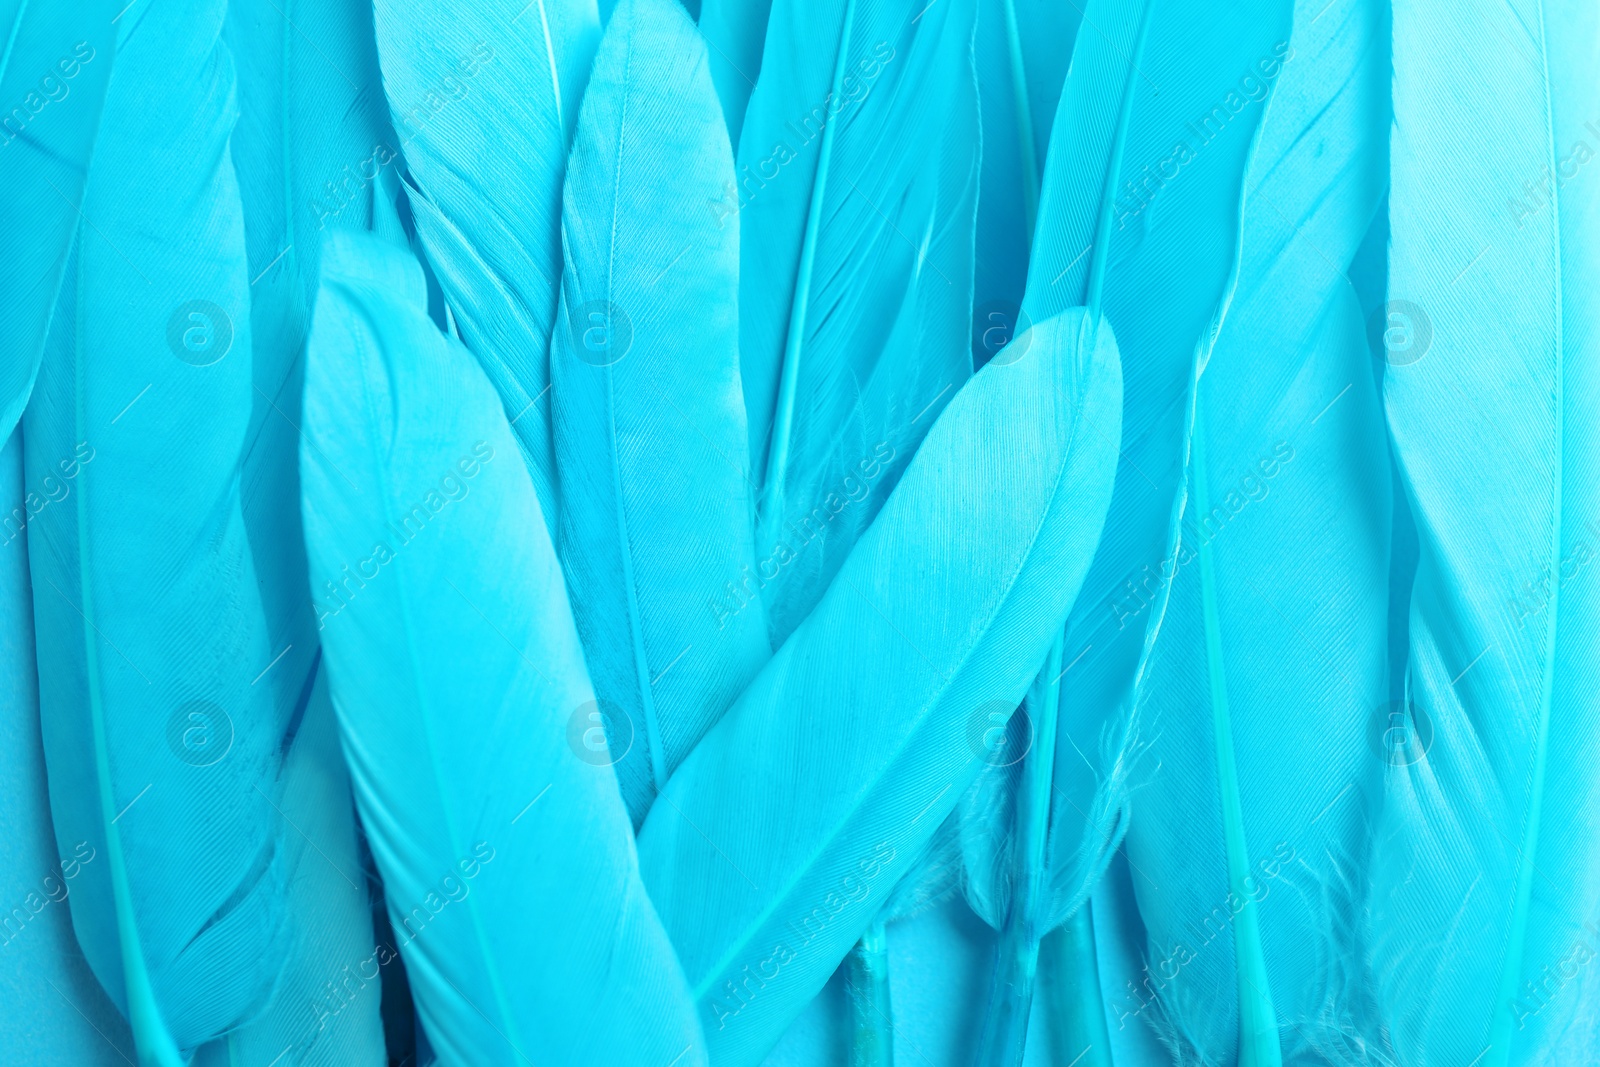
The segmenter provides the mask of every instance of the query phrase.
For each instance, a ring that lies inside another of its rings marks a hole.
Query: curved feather
[[[448,0],[376,0],[375,21],[384,85],[409,174],[411,207],[430,264],[444,292],[458,335],[481,363],[500,394],[553,535],[558,513],[549,401],[549,348],[561,276],[560,222],[563,175],[579,105],[601,31],[595,0]]]
[[[615,767],[633,820],[638,825],[661,785],[771,654],[755,571],[750,487],[738,362],[738,227],[720,226],[707,206],[732,177],[732,161],[701,39],[676,0],[623,0],[608,25],[586,95],[567,175],[563,228],[566,262],[560,311],[552,345],[552,390],[557,461],[565,497],[558,545],[597,697],[625,716],[633,743]]]
[[[1359,909],[1372,803],[1384,766],[1368,735],[1387,694],[1387,596],[1391,531],[1388,451],[1361,308],[1347,274],[1387,186],[1385,133],[1389,77],[1385,10],[1374,2],[1297,4],[1293,58],[1275,87],[1244,187],[1239,286],[1200,382],[1192,460],[1194,495],[1143,708],[1161,770],[1139,789],[1126,843],[1161,1007],[1180,1041],[1208,1060],[1245,1059],[1240,1026],[1281,1047],[1284,1058],[1345,1056],[1378,1038],[1366,998]],[[1252,926],[1261,945],[1264,975],[1251,974],[1233,943]],[[1277,1019],[1242,1020],[1240,1008],[1269,998]],[[1217,731],[1210,711],[1231,737],[1221,750],[1233,781],[1219,769]]]
[[[833,972],[980,768],[989,706],[1015,707],[1042,661],[1094,545],[1107,495],[1120,408],[1120,368],[1112,335],[1074,312],[1039,324],[1019,359],[987,367],[949,404],[884,508],[813,611],[673,776],[640,834],[641,869],[691,983],[714,1059],[732,1065],[756,1063]]]
[[[682,974],[641,884],[627,819],[594,726],[600,722],[556,559],[499,399],[471,355],[426,318],[423,275],[409,255],[376,239],[339,235],[324,248],[324,278],[309,351],[302,473],[306,530],[313,580],[341,583],[344,605],[323,631],[333,701],[362,819],[385,883],[389,910],[428,1039],[443,1064],[651,1064],[707,1062]]]
[[[152,0],[126,11],[72,270],[53,323],[50,347],[24,425],[30,482],[48,479],[66,491],[29,523],[44,732],[56,835],[64,850],[85,839],[106,856],[71,900],[75,928],[95,974],[129,1016],[142,1061],[165,1065],[259,1011],[276,977],[283,896],[280,818],[273,806],[289,715],[256,680],[273,657],[240,504],[240,468],[251,404],[252,353],[243,222],[228,143],[236,114],[231,58],[219,39],[224,7]],[[151,471],[160,471],[160,492],[151,492]]]
[[[0,433],[9,438],[23,412],[36,377],[71,242],[79,224],[79,211],[115,53],[117,4],[112,0],[91,0],[86,4],[60,5],[40,0],[8,0],[0,6],[0,129],[0,185],[7,193],[0,205],[0,316],[8,326],[0,337]]]
[[[6,536],[0,540],[0,896],[6,910],[0,914],[0,995],[8,1007],[0,1021],[0,1046],[16,1061],[48,1067],[120,1067],[136,1055],[127,1025],[95,980],[74,940],[68,904],[87,868],[106,858],[85,840],[60,853],[52,831],[39,717],[38,687],[26,540],[18,534],[16,516],[45,499],[25,488],[21,432],[14,432],[0,453],[0,497],[7,515]]]
[[[759,76],[772,0],[703,0],[698,19],[699,28],[710,50],[710,71],[722,108],[731,143],[737,151],[749,99]]]
[[[1591,150],[1597,15],[1587,6],[1546,0],[1450,10],[1426,2],[1395,9],[1389,272],[1388,340],[1395,349],[1384,375],[1384,401],[1419,546],[1409,617],[1408,722],[1432,735],[1423,757],[1389,768],[1372,864],[1371,947],[1377,995],[1400,1062],[1570,1063],[1592,1056],[1594,978],[1567,975],[1588,944],[1600,864],[1594,838],[1596,733],[1590,693],[1597,652],[1590,556],[1600,473],[1591,414],[1596,398],[1596,194],[1592,183],[1571,180],[1582,143]]]
[[[756,542],[774,641],[779,643],[809,611],[883,501],[938,412],[972,372],[968,341],[979,155],[977,104],[972,52],[975,12],[970,0],[928,6],[904,0],[778,0],[772,10],[760,81],[750,101],[740,145],[738,178],[717,211],[740,216],[740,341],[752,463],[763,486]],[[884,468],[870,480],[861,475],[866,465]]]

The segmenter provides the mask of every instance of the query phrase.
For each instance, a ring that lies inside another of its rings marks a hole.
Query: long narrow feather
[[[370,4],[354,0],[308,4],[282,0],[232,0],[222,34],[236,58],[241,116],[230,143],[239,179],[249,265],[254,405],[242,471],[243,512],[271,637],[272,665],[254,685],[271,690],[278,708],[308,716],[288,753],[279,807],[290,829],[285,839],[289,940],[283,953],[283,977],[263,1016],[211,1046],[211,1056],[267,1063],[287,1049],[299,1063],[356,1063],[382,1053],[372,929],[365,885],[354,857],[353,803],[346,774],[328,763],[342,761],[333,727],[317,728],[327,700],[321,689],[309,709],[321,619],[339,606],[324,590],[311,590],[300,523],[298,465],[305,344],[317,285],[322,241],[335,231],[363,231],[385,224],[379,201],[392,195],[401,161],[382,89]]]
[[[0,1046],[11,1061],[44,1067],[123,1067],[136,1052],[126,1024],[94,978],[74,940],[69,902],[89,867],[106,857],[85,839],[60,852],[52,831],[42,744],[26,537],[22,533],[22,517],[49,497],[25,487],[21,432],[14,432],[0,453],[0,497],[6,518],[0,544],[0,907],[0,995],[7,1007],[0,1019]]]
[[[815,604],[866,523],[871,521],[939,410],[970,375],[969,329],[979,152],[977,103],[972,51],[974,0],[927,6],[904,0],[830,0],[822,5],[779,0],[772,9],[760,82],[751,98],[740,145],[738,178],[717,210],[739,216],[741,248],[740,339],[752,463],[763,485],[756,546],[775,644],[783,639]]]
[[[447,300],[458,335],[479,360],[501,396],[553,535],[558,514],[549,399],[549,348],[561,277],[561,194],[568,149],[602,24],[594,0],[448,0],[377,0],[374,16],[385,89],[411,181],[411,206],[430,263]]]
[[[738,224],[720,225],[708,206],[732,178],[732,161],[702,42],[677,0],[623,0],[608,25],[586,95],[567,177],[563,225],[566,268],[551,361],[555,443],[564,497],[559,546],[591,675],[619,735],[632,737],[616,768],[635,825],[671,773],[770,655],[763,608],[757,591],[744,412],[738,365]]]
[[[973,336],[974,361],[979,366],[1005,345],[1019,328],[1018,317],[1023,297],[1049,135],[1082,11],[1077,7],[1040,0],[980,0],[975,48],[982,115],[982,170],[978,212],[979,252],[977,256]]]
[[[747,104],[759,76],[772,0],[704,0],[698,19],[698,25],[710,51],[709,61],[711,74],[722,108],[731,143],[738,149]]]
[[[1009,1017],[1025,1009],[1040,939],[1077,911],[1125,824],[1130,762],[1137,744],[1136,717],[1152,646],[1161,628],[1187,495],[1183,483],[1197,378],[1232,296],[1238,257],[1237,212],[1240,184],[1265,100],[1287,50],[1287,5],[1265,1],[1252,13],[1219,18],[1202,5],[1111,5],[1083,16],[1101,32],[1081,35],[1055,123],[1024,314],[1036,317],[1079,299],[1109,318],[1138,364],[1125,395],[1123,458],[1105,538],[1076,605],[1063,642],[1062,724],[1055,754],[1044,891],[1025,914],[1010,907],[992,1001],[990,1063],[1011,1063],[1020,1057],[1024,1022]],[[986,895],[1004,901],[1017,887],[1000,886]]]
[[[640,833],[641,870],[690,980],[714,1059],[732,1065],[756,1063],[844,957],[981,767],[982,735],[992,706],[1015,707],[1042,661],[1100,532],[1119,427],[1120,369],[1112,336],[1073,312],[1037,325],[1017,360],[991,364],[962,390],[940,418],[885,507],[814,610],[674,775]]]
[[[1235,298],[1200,381],[1191,475],[1194,495],[1144,707],[1160,771],[1139,789],[1126,843],[1159,995],[1166,1021],[1183,1043],[1208,1060],[1270,1058],[1281,1037],[1282,1056],[1342,1058],[1377,1036],[1366,1003],[1358,917],[1372,801],[1384,766],[1368,735],[1385,706],[1390,523],[1388,453],[1361,307],[1346,274],[1385,192],[1388,66],[1384,8],[1362,0],[1297,4],[1293,57],[1278,78],[1246,181],[1241,220],[1241,266]],[[1264,972],[1254,972],[1239,939],[1259,941]],[[1247,1017],[1271,1004],[1277,1018]]]
[[[96,975],[129,1016],[142,1061],[172,1067],[186,1050],[244,1021],[264,1004],[277,972],[282,905],[281,824],[272,802],[288,718],[256,680],[272,657],[241,510],[239,472],[251,402],[252,358],[244,229],[228,142],[236,115],[231,60],[219,38],[224,7],[152,0],[122,14],[118,52],[70,278],[55,316],[50,347],[24,426],[30,480],[65,479],[68,493],[29,522],[44,731],[56,835],[64,850],[85,839],[106,856],[71,901],[75,928]],[[160,471],[160,492],[150,491],[150,472]]]
[[[1182,4],[1089,7],[1084,16],[1103,32],[1080,34],[1054,126],[1024,312],[1034,320],[1078,302],[1101,306],[1125,351],[1136,354],[1124,399],[1122,455],[1106,535],[1073,609],[1063,644],[1061,711],[1047,860],[1050,870],[1037,930],[1047,933],[1073,912],[1104,865],[1121,827],[1138,735],[1135,714],[1148,658],[1164,612],[1168,563],[1175,557],[1193,389],[1206,337],[1222,303],[1237,240],[1236,209],[1244,164],[1265,96],[1287,50],[1287,5],[1265,0],[1254,9],[1219,19],[1209,7]]]
[[[21,416],[33,386],[71,242],[80,222],[78,215],[116,48],[116,0],[90,0],[85,4],[60,5],[38,0],[6,0],[0,7],[0,188],[7,192],[0,204],[0,320],[8,324],[0,338],[0,434],[8,439]]]
[[[303,478],[306,533],[314,580],[340,583],[347,605],[323,632],[332,695],[362,817],[386,888],[388,908],[428,1039],[443,1064],[654,1064],[707,1062],[683,976],[640,881],[631,835],[615,782],[556,557],[499,399],[472,356],[427,319],[423,275],[411,256],[375,239],[339,236],[328,244],[308,360]]]
[[[1595,839],[1597,734],[1591,693],[1596,661],[1594,579],[1588,568],[1600,473],[1592,414],[1596,401],[1597,193],[1574,172],[1592,139],[1597,13],[1581,3],[1531,0],[1464,9],[1423,3],[1395,8],[1389,269],[1384,400],[1420,548],[1410,608],[1404,725],[1418,741],[1386,776],[1383,816],[1372,859],[1371,960],[1385,1019],[1401,1062],[1574,1063],[1593,1055],[1593,974],[1567,977],[1590,942],[1600,865]]]

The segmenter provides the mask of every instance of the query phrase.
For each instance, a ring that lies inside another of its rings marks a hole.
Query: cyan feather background
[[[1282,1067],[1585,1067],[1600,1047],[1600,711],[1594,704],[1600,233],[1600,12],[1576,0],[816,0],[90,0],[0,0],[0,1067],[455,1067]]]

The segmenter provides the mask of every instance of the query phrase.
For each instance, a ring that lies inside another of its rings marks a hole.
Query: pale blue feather
[[[549,400],[549,341],[555,318],[562,269],[560,233],[562,184],[569,147],[601,27],[595,0],[451,0],[447,3],[377,0],[375,22],[385,90],[409,176],[416,225],[460,337],[484,367],[499,392],[553,532],[558,510]]]
[[[0,433],[8,437],[15,428],[33,387],[70,245],[79,224],[79,211],[116,48],[116,0],[91,0],[86,4],[62,5],[40,0],[8,0],[0,5],[0,189],[7,191],[0,208],[0,320],[8,324],[0,339]]]
[[[1386,190],[1387,51],[1385,10],[1366,0],[1298,3],[1292,55],[1278,78],[1244,185],[1239,284],[1199,385],[1191,497],[1165,622],[1155,647],[1142,712],[1151,740],[1148,758],[1161,767],[1136,792],[1126,846],[1165,1019],[1176,1040],[1213,1062],[1239,1057],[1240,998],[1256,994],[1236,963],[1235,932],[1247,923],[1258,926],[1274,1017],[1263,1022],[1285,1058],[1360,1055],[1377,1037],[1367,996],[1359,926],[1371,806],[1384,764],[1370,737],[1386,695],[1390,509],[1388,448],[1361,308],[1346,273]],[[1214,683],[1226,703],[1242,835],[1228,843],[1213,732]]]
[[[1094,331],[1080,312],[1038,324],[1018,360],[991,364],[953,399],[820,602],[670,781],[639,835],[643,875],[686,970],[714,1058],[729,1065],[756,1064],[834,971],[982,766],[982,735],[990,706],[1015,707],[1036,673],[1070,602],[1061,592],[1074,587],[1096,545],[1109,489],[1121,402],[1119,363],[1110,330]]]
[[[762,488],[756,547],[775,642],[780,642],[806,615],[880,506],[933,420],[970,374],[969,326],[979,160],[978,108],[972,52],[974,0],[925,5],[905,0],[777,0],[771,13],[761,77],[750,101],[740,142],[736,183],[715,207],[721,219],[738,215],[741,242],[740,343],[752,462]]]
[[[1424,756],[1389,769],[1371,866],[1370,946],[1377,999],[1401,1063],[1566,1063],[1593,1056],[1595,969],[1573,964],[1591,945],[1600,857],[1595,845],[1597,737],[1591,692],[1597,658],[1592,557],[1600,477],[1593,414],[1597,396],[1597,196],[1580,143],[1592,154],[1596,16],[1592,6],[1547,0],[1449,7],[1425,2],[1395,7],[1388,292],[1391,303],[1384,399],[1399,469],[1417,531],[1418,557],[1411,593],[1405,698],[1416,709],[1405,725],[1431,737]]]
[[[539,1064],[704,1065],[705,1053],[685,981],[639,877],[630,827],[607,760],[594,700],[557,560],[500,399],[472,355],[428,320],[422,271],[411,255],[373,238],[338,236],[328,243],[308,359],[305,440],[301,454],[306,534],[314,582],[337,582],[342,605],[322,630],[333,702],[362,820],[386,888],[388,909],[428,1041],[443,1065]]]
[[[759,76],[772,0],[704,0],[698,19],[699,28],[707,43],[711,73],[723,111],[731,142],[737,151],[749,98]]]
[[[229,144],[236,113],[232,61],[220,38],[224,7],[153,0],[126,10],[75,254],[24,428],[29,481],[50,478],[68,490],[29,524],[45,745],[56,834],[64,849],[86,839],[106,857],[71,898],[75,929],[95,974],[130,1018],[142,1062],[175,1067],[181,1053],[251,1018],[266,1002],[278,970],[283,904],[282,823],[273,803],[291,709],[275,704],[270,688],[254,685],[273,655],[241,510],[240,471],[251,408],[252,353],[244,227]]]
[[[654,794],[770,655],[753,544],[753,507],[738,356],[738,226],[720,226],[708,206],[732,177],[732,158],[709,73],[705,46],[677,0],[623,0],[608,25],[583,105],[567,179],[563,227],[566,269],[551,353],[556,458],[564,490],[559,549],[597,697],[611,704],[615,730],[632,738],[616,769],[634,823],[642,822]]]
[[[5,534],[0,539],[0,754],[0,929],[0,994],[7,1008],[0,1020],[0,1045],[11,1059],[40,1067],[121,1067],[136,1055],[129,1027],[94,978],[74,938],[69,903],[93,864],[105,862],[105,853],[84,840],[61,852],[52,831],[39,717],[38,686],[26,539],[21,535],[19,515],[49,499],[24,482],[21,432],[14,432],[0,454],[0,498],[5,510]]]

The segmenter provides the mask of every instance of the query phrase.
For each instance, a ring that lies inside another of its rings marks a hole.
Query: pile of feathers
[[[0,0],[0,926],[0,1064],[36,1067],[753,1067],[1578,1066],[1600,1049],[1600,421],[1600,7],[1577,0],[33,0]]]

